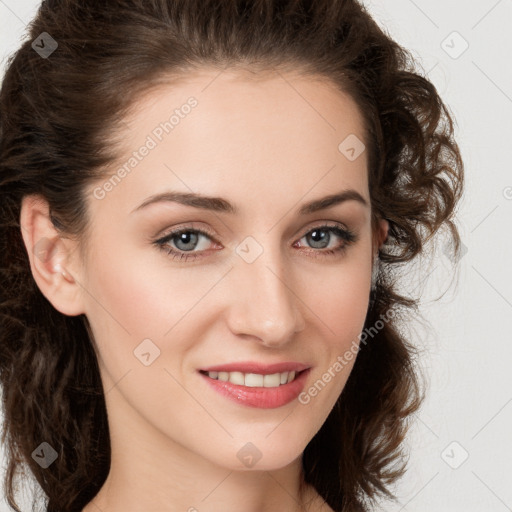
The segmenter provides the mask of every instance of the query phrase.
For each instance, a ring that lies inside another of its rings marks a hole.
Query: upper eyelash
[[[174,237],[185,232],[191,232],[203,235],[215,241],[212,234],[207,231],[198,228],[186,227],[182,227],[167,234],[154,242],[159,248],[168,254],[172,254],[174,259],[178,258],[181,260],[195,259],[200,256],[201,252],[198,253],[193,251],[188,252],[173,248],[165,245]],[[299,237],[299,240],[313,231],[318,230],[324,230],[333,232],[345,241],[345,244],[337,248],[324,250],[320,249],[316,250],[313,248],[309,249],[317,256],[326,256],[338,252],[346,251],[347,247],[358,240],[358,236],[353,232],[346,228],[342,228],[338,225],[325,224],[310,228]]]

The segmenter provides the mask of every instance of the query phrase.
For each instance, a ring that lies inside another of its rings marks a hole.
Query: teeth
[[[243,373],[239,372],[229,372],[231,373],[227,373],[229,382],[239,385],[244,385],[245,380],[244,375]]]
[[[245,374],[245,381],[244,385],[248,387],[263,387],[264,381],[264,377],[263,375],[248,373],[250,374]]]
[[[242,385],[248,387],[269,387],[267,388],[277,387],[293,381],[296,375],[296,371],[277,373],[269,375],[265,375],[250,373],[245,374],[237,371],[231,372],[219,372],[213,371],[206,374],[211,378],[226,382],[230,382],[237,385]]]
[[[280,380],[281,376],[280,372],[275,374],[265,375],[263,378],[263,386],[266,387],[279,387],[280,385]]]

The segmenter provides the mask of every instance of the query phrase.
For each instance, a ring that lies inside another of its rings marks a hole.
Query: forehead
[[[220,70],[204,69],[185,76],[163,80],[135,102],[129,114],[121,122],[122,149],[110,174],[124,166],[123,179],[108,195],[108,203],[124,211],[130,210],[148,196],[162,191],[162,187],[222,196],[233,195],[246,202],[249,191],[277,201],[287,197],[297,200],[315,186],[319,194],[346,187],[359,188],[363,196],[367,187],[366,152],[352,162],[343,151],[345,140],[358,141],[362,147],[365,137],[363,120],[358,108],[350,96],[325,79],[296,73],[272,72],[256,74],[246,70]],[[134,155],[144,146],[152,146],[142,159]]]
[[[270,110],[278,116],[286,114],[286,118],[302,116],[312,131],[321,132],[320,123],[324,122],[323,128],[338,132],[349,128],[364,141],[366,137],[363,118],[358,107],[350,95],[333,82],[322,76],[301,73],[297,70],[286,71],[270,70],[255,72],[247,68],[222,70],[207,68],[202,68],[191,72],[169,77],[162,76],[155,85],[148,89],[146,93],[132,103],[129,115],[123,119],[124,126],[135,126],[150,128],[148,124],[156,120],[154,113],[161,119],[166,118],[165,113],[179,108],[191,97],[195,97],[202,108],[195,110],[207,114],[218,113],[217,122],[225,119],[234,124],[241,115],[248,121],[264,120],[263,127],[268,127],[277,119],[267,116]],[[208,123],[214,123],[214,119],[210,118]],[[280,122],[286,123],[285,117]],[[257,130],[258,125],[251,125]]]

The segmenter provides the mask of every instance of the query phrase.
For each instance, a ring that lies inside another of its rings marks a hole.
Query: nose
[[[269,347],[277,348],[290,341],[295,333],[304,329],[305,324],[299,305],[303,303],[303,298],[299,297],[294,289],[290,271],[285,270],[285,266],[278,252],[272,253],[266,249],[254,262],[248,263],[240,258],[235,259],[235,267],[230,273],[230,289],[227,296],[229,300],[229,308],[228,321],[231,331],[238,336],[257,338],[259,342]]]

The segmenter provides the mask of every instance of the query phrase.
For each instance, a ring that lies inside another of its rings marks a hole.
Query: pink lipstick
[[[201,369],[199,373],[208,385],[220,394],[240,404],[252,407],[263,408],[276,408],[287,404],[297,398],[304,388],[311,366],[306,364],[291,362],[287,362],[264,365],[260,363],[250,362],[224,364]]]

